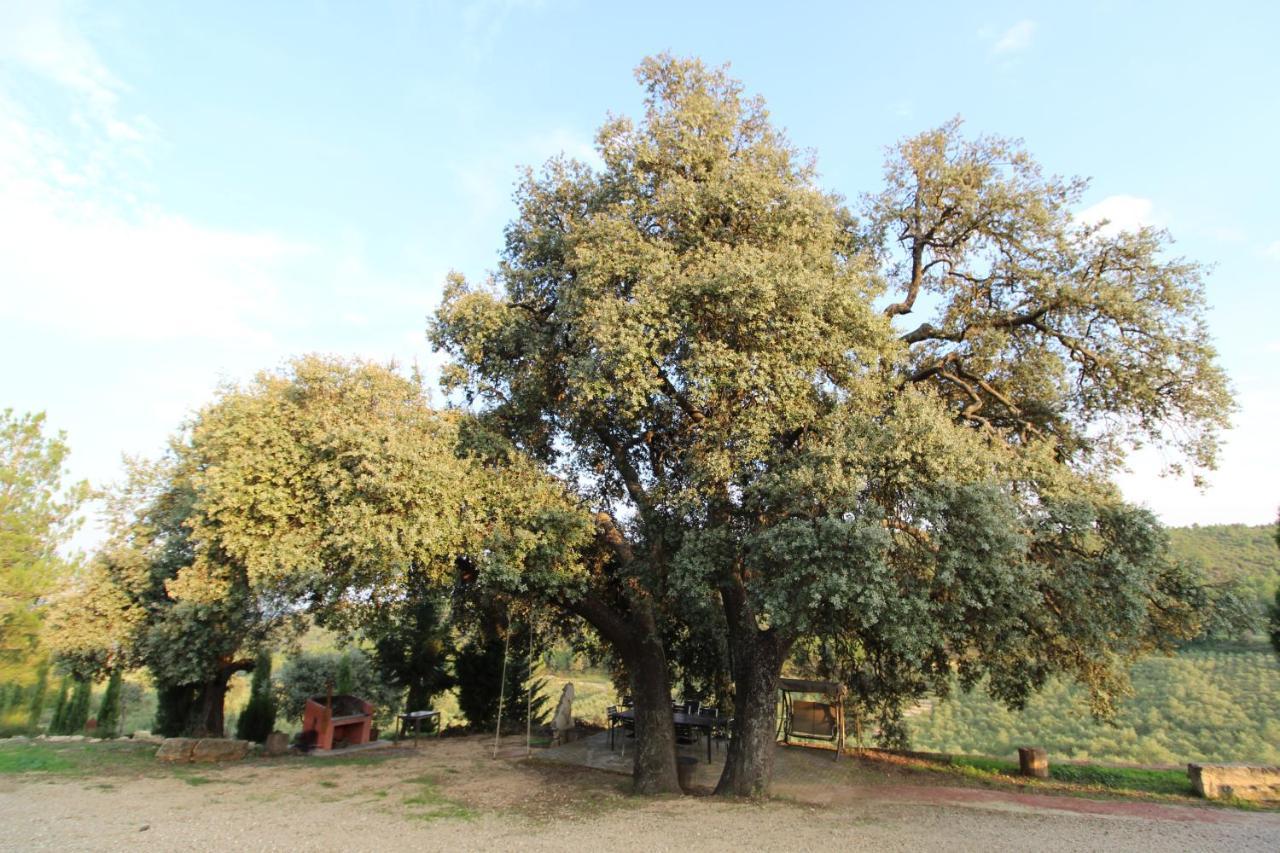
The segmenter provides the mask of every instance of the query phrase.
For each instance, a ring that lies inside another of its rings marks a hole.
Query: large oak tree
[[[777,675],[798,640],[839,631],[865,666],[943,676],[957,667],[969,684],[986,676],[993,692],[1015,705],[1053,673],[1066,671],[1087,684],[1100,712],[1123,687],[1123,661],[1193,630],[1197,582],[1166,559],[1162,533],[1150,515],[1124,506],[1107,478],[1136,439],[1166,444],[1208,468],[1231,401],[1204,329],[1199,268],[1162,257],[1167,237],[1151,229],[1121,234],[1071,217],[1083,184],[1045,177],[1017,144],[995,139],[964,140],[955,123],[900,144],[891,154],[884,191],[868,198],[862,221],[820,186],[812,164],[772,126],[761,103],[721,71],[663,56],[640,65],[647,109],[641,122],[612,118],[597,134],[602,169],[558,158],[522,181],[500,266],[485,285],[452,276],[430,334],[453,359],[443,378],[521,451],[555,471],[595,512],[608,551],[588,593],[565,599],[617,647],[632,676],[638,711],[637,781],[641,790],[669,790],[674,759],[669,716],[669,667],[659,625],[681,602],[715,596],[724,610],[733,664],[735,728],[720,792],[761,795],[771,779]],[[903,323],[928,306],[926,321]]]

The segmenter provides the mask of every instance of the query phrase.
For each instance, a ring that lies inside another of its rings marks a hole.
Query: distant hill
[[[1169,528],[1174,555],[1200,563],[1214,582],[1236,581],[1249,599],[1264,604],[1271,602],[1280,579],[1280,549],[1276,546],[1274,525],[1251,526],[1239,524]]]

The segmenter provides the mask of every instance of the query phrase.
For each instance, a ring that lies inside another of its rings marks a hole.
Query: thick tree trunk
[[[782,662],[790,645],[771,630],[760,631],[747,601],[744,589],[739,585],[722,592],[729,629],[729,638],[734,650],[733,674],[735,689],[734,718],[725,767],[716,789],[716,795],[759,798],[767,796],[772,780],[776,742],[778,686]]]
[[[639,794],[681,793],[676,772],[676,745],[672,712],[669,667],[651,603],[643,598],[632,599],[626,617],[594,595],[587,594],[574,600],[562,602],[566,609],[585,619],[611,644],[622,659],[631,676],[636,723],[633,771],[633,790]]]
[[[669,671],[664,649],[655,629],[650,624],[647,635],[637,642],[629,655],[624,655],[631,673],[636,727],[633,772],[633,786],[636,794],[681,793],[676,768],[676,742],[673,722]]]
[[[216,676],[200,686],[196,702],[192,705],[193,717],[191,723],[191,729],[195,737],[213,737],[220,738],[225,736],[224,715],[225,696],[231,672],[219,672]]]
[[[195,737],[225,737],[224,707],[229,680],[237,671],[251,671],[254,666],[253,660],[239,660],[227,663],[220,667],[214,677],[200,686],[191,708],[191,717],[187,727]]]

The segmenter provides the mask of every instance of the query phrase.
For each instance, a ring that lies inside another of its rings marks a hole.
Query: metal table
[[[705,730],[707,743],[707,760],[710,764],[712,760],[712,733],[717,728],[725,727],[731,722],[731,718],[705,716],[680,712],[672,712],[673,722],[676,727],[684,727]],[[624,721],[635,721],[635,714],[633,709],[619,711],[615,711],[609,715],[610,750],[613,749],[614,730]]]
[[[414,741],[416,742],[425,721],[434,719],[436,724],[436,733],[439,738],[442,726],[442,721],[438,710],[426,710],[397,714],[398,726],[396,738],[397,743],[412,729]]]

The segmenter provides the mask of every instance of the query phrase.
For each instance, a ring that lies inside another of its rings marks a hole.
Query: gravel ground
[[[604,773],[489,758],[483,739],[445,739],[366,764],[296,759],[191,770],[181,775],[104,775],[100,778],[8,777],[0,782],[0,848],[7,850],[280,850],[367,851],[424,850],[788,850],[1038,850],[1189,850],[1280,851],[1280,814],[1019,794],[941,786],[890,785],[833,797],[828,789],[794,785],[779,791],[781,798],[762,805],[693,797],[641,801],[625,795],[625,780]]]

